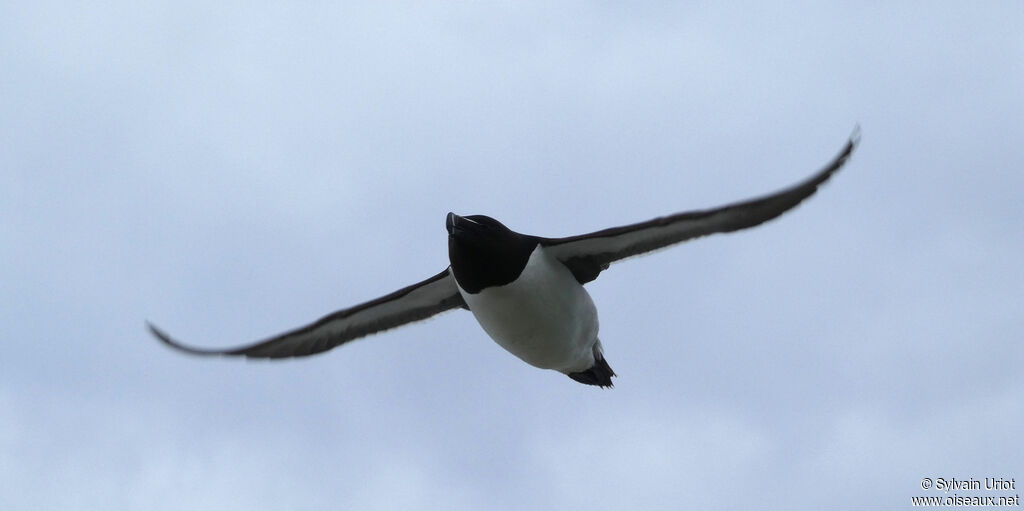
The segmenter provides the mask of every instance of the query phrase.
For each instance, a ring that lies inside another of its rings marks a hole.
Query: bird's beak
[[[446,220],[446,228],[449,235],[453,235],[456,224],[463,218],[451,212],[448,212]]]

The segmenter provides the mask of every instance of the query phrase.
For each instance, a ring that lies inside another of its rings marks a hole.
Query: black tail
[[[609,388],[614,387],[611,378],[616,375],[603,357],[598,354],[595,363],[592,367],[585,371],[568,373],[569,377],[578,382],[589,385],[596,385],[605,388]]]

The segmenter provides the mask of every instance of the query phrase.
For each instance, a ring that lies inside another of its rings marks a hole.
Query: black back
[[[467,292],[475,294],[486,288],[506,285],[517,279],[525,267],[531,254],[538,244],[537,238],[517,233],[509,229],[495,219],[482,215],[474,215],[463,217],[449,213],[445,224],[449,234],[449,255],[452,271],[459,285]]]

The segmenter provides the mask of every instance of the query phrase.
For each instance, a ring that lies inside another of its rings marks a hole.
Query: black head
[[[520,275],[537,243],[536,239],[512,231],[493,218],[481,215],[462,217],[449,212],[446,222],[446,227],[449,234],[449,256],[453,273],[460,286],[466,291],[475,294],[488,287],[505,285],[515,280]]]

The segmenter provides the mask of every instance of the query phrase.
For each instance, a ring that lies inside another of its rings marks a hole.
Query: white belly
[[[594,364],[593,348],[598,335],[598,322],[596,309],[589,295],[563,264],[549,255],[538,245],[517,281],[504,286],[487,288],[476,294],[470,294],[459,288],[463,297],[483,329],[501,346],[527,363],[540,368],[557,370],[566,373],[587,370]]]

